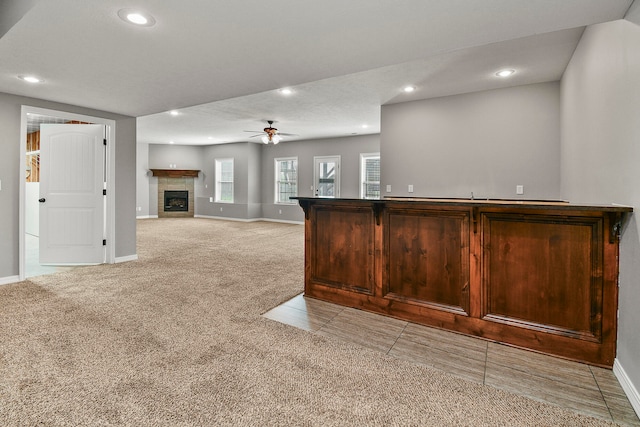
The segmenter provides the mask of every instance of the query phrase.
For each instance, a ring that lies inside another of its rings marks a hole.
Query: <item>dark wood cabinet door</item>
[[[370,206],[350,206],[325,208],[319,204],[312,208],[312,221],[313,235],[311,251],[310,255],[314,261],[311,268],[311,281],[316,284],[326,285],[358,292],[373,294],[374,290],[374,214]]]
[[[589,341],[600,342],[602,333],[603,259],[603,221],[601,217],[560,218],[552,216],[485,214],[483,218],[483,287],[485,292],[484,319]]]
[[[385,217],[386,230],[384,234],[385,257],[387,261],[386,272],[383,276],[385,297],[428,305],[432,308],[469,313],[469,217],[468,210],[462,211],[397,210],[389,208]]]

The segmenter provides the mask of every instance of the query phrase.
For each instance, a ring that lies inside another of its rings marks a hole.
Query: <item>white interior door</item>
[[[320,157],[314,157],[314,194],[318,197],[323,197],[336,198],[340,197],[340,156],[324,156]]]
[[[40,130],[40,239],[39,252],[41,264],[92,264],[104,262],[105,252],[103,244],[104,228],[105,197],[103,193],[105,178],[105,129],[104,125],[68,124],[42,124]]]

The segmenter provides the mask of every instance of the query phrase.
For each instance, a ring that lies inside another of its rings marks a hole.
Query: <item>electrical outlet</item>
[[[137,207],[137,211],[139,212],[142,211],[142,207]]]
[[[210,203],[213,203],[214,202],[214,198],[212,197],[210,197],[209,200]]]
[[[223,207],[220,207],[220,211],[222,212],[223,211]]]
[[[279,214],[281,215],[282,214],[282,210],[280,208],[279,210]]]
[[[522,195],[524,194],[524,190],[523,185],[517,185],[516,188],[516,194],[518,195]]]
[[[413,193],[414,189],[414,186],[411,184],[409,184],[408,187],[408,191],[409,193]]]
[[[391,185],[386,185],[386,192],[389,193],[393,190],[391,190]]]

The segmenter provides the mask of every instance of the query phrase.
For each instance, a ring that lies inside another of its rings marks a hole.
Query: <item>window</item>
[[[234,159],[216,159],[215,164],[215,202],[233,203],[234,197]]]
[[[380,199],[380,153],[373,153],[371,154],[360,154],[361,161],[360,168],[360,197],[366,199]]]
[[[298,171],[297,170],[297,157],[291,158],[279,158],[275,159],[275,203],[281,203],[291,204],[296,202],[289,198],[297,196]]]

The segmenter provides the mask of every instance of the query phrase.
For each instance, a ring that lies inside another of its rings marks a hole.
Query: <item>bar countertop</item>
[[[309,197],[303,197],[299,196],[290,198],[302,202],[326,203],[345,202],[367,202],[373,204],[404,203],[435,204],[440,205],[459,206],[482,207],[505,207],[541,209],[545,209],[550,208],[564,210],[596,210],[606,212],[618,212],[625,213],[633,211],[633,207],[619,204],[589,204],[575,203],[559,200],[538,200],[516,199],[486,199],[476,198],[472,199],[458,198],[405,197],[394,196],[377,199],[341,198]]]

